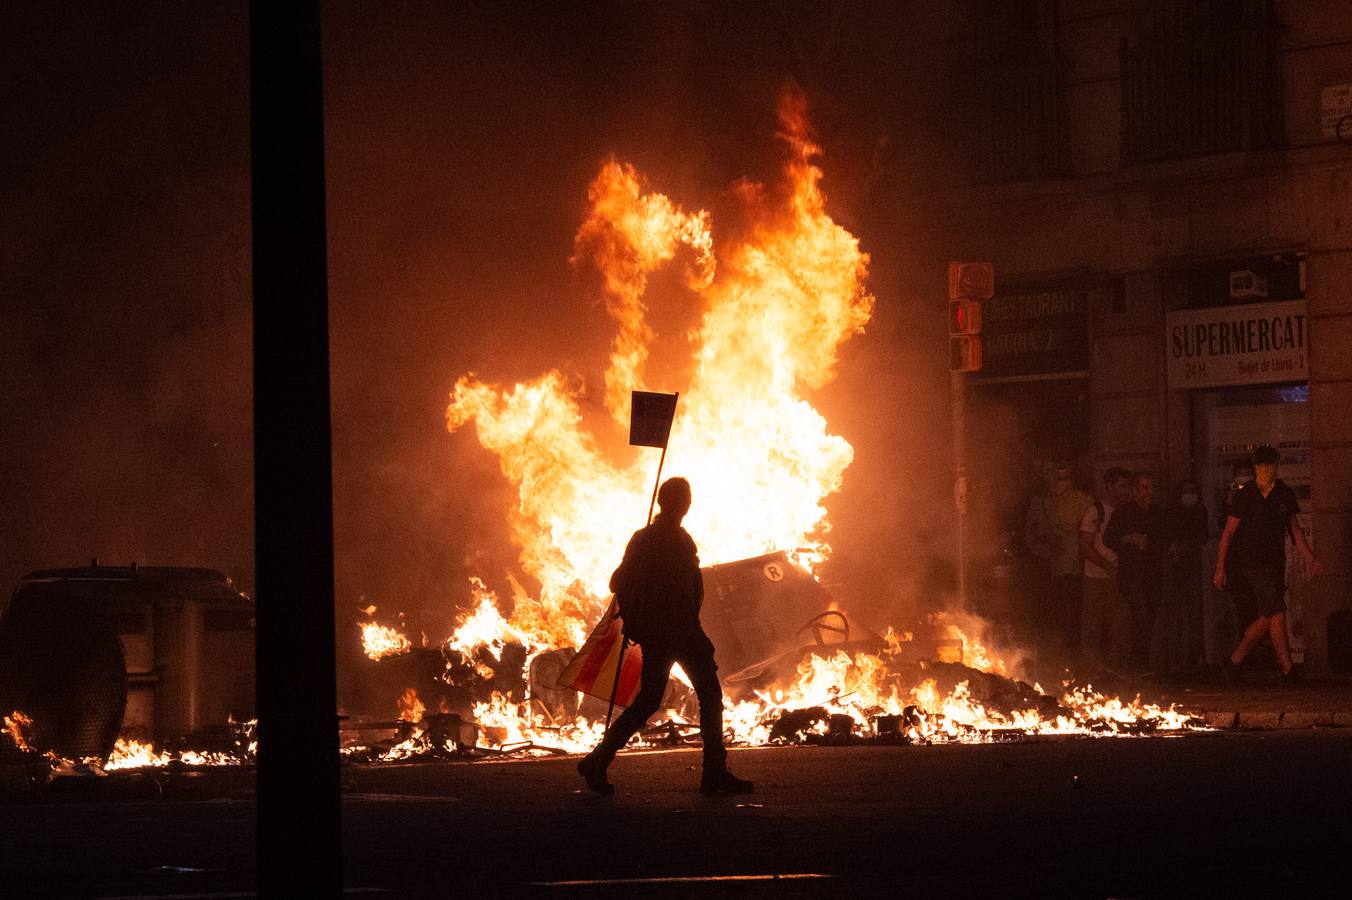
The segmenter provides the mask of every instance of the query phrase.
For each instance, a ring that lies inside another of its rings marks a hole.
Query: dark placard
[[[1088,370],[1089,360],[1087,329],[1087,291],[1079,288],[1056,288],[998,296],[982,303],[982,368],[976,377],[983,378],[1039,375]]]
[[[634,391],[632,397],[629,444],[634,445],[666,448],[677,402],[677,394]]]

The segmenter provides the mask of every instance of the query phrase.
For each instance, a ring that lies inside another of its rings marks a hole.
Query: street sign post
[[[954,497],[957,529],[959,602],[965,609],[968,605],[969,585],[968,562],[967,507],[968,481],[965,463],[965,373],[979,371],[982,364],[981,324],[982,318],[980,301],[994,297],[994,268],[991,262],[949,262],[948,267],[949,320],[949,360],[951,384],[953,457],[955,462],[954,481]]]

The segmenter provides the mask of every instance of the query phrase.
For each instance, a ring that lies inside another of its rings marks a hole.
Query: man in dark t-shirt
[[[1103,543],[1117,554],[1119,588],[1130,607],[1132,627],[1132,660],[1140,668],[1147,664],[1162,589],[1166,546],[1167,540],[1163,515],[1154,504],[1155,479],[1151,472],[1141,471],[1133,474],[1131,502],[1124,504],[1115,511],[1104,532]]]
[[[1243,486],[1234,497],[1220,541],[1213,584],[1219,589],[1230,588],[1240,622],[1247,623],[1242,639],[1228,660],[1227,670],[1232,676],[1249,651],[1266,636],[1270,638],[1284,677],[1292,684],[1296,679],[1290,658],[1286,632],[1285,577],[1285,536],[1290,533],[1298,551],[1306,561],[1312,576],[1323,571],[1294,519],[1299,510],[1294,491],[1276,477],[1280,455],[1273,447],[1265,445],[1256,449],[1253,459],[1256,480]]]

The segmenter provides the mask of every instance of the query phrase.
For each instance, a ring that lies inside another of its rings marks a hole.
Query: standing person
[[[1118,563],[1118,585],[1130,611],[1131,625],[1131,659],[1137,668],[1142,670],[1148,665],[1163,582],[1163,570],[1166,546],[1162,515],[1154,505],[1155,479],[1153,473],[1141,471],[1132,475],[1130,500],[1116,510],[1105,530],[1103,543],[1116,554]]]
[[[1186,674],[1203,667],[1203,588],[1204,584],[1203,551],[1211,536],[1207,510],[1203,504],[1195,481],[1185,478],[1176,485],[1172,504],[1166,512],[1165,530],[1168,547],[1167,585],[1164,597],[1170,605],[1169,626],[1164,635],[1164,659],[1167,670],[1177,675]]]
[[[1132,474],[1121,467],[1111,467],[1104,473],[1104,497],[1089,506],[1082,519],[1078,537],[1080,553],[1083,564],[1081,638],[1082,661],[1089,673],[1102,672],[1108,664],[1120,666],[1126,661],[1130,647],[1130,616],[1117,585],[1117,555],[1103,543],[1103,535],[1117,508],[1129,498]]]
[[[1075,486],[1072,471],[1068,465],[1059,464],[1053,469],[1049,493],[1035,495],[1030,501],[1025,521],[1025,545],[1044,562],[1049,579],[1047,601],[1040,605],[1038,623],[1041,633],[1058,654],[1074,653],[1080,628],[1082,564],[1078,539],[1080,526],[1093,500]]]
[[[620,565],[610,579],[610,587],[618,599],[626,637],[642,647],[643,661],[639,692],[634,701],[612,725],[600,744],[576,766],[591,790],[608,795],[614,791],[605,774],[616,754],[659,708],[674,663],[680,662],[698,697],[704,758],[700,792],[707,794],[750,793],[754,783],[736,777],[727,769],[722,730],[722,691],[716,672],[713,644],[702,629],[699,618],[703,597],[703,585],[696,545],[681,523],[692,502],[690,484],[679,476],[662,483],[657,496],[660,512],[651,524],[633,534]]]
[[[1305,560],[1312,577],[1324,571],[1293,519],[1300,509],[1294,491],[1276,476],[1281,455],[1270,445],[1262,445],[1253,453],[1254,480],[1241,488],[1235,496],[1221,536],[1213,581],[1218,589],[1228,588],[1234,598],[1239,621],[1244,628],[1242,638],[1224,666],[1232,678],[1250,650],[1266,636],[1270,638],[1286,684],[1296,684],[1300,679],[1290,659],[1286,630],[1285,583],[1285,536],[1290,533],[1297,550]]]
[[[1232,469],[1232,477],[1218,503],[1215,536],[1206,546],[1204,564],[1206,575],[1204,590],[1204,643],[1206,663],[1209,668],[1220,671],[1223,676],[1227,673],[1226,661],[1236,644],[1242,630],[1231,593],[1216,586],[1211,576],[1219,556],[1219,543],[1236,496],[1245,484],[1253,481],[1252,462],[1247,460],[1243,464]]]

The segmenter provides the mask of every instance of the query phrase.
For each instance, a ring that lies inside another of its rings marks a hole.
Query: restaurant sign
[[[1088,371],[1087,304],[1086,290],[1078,287],[1060,287],[998,296],[981,302],[983,361],[978,379],[1011,378]]]
[[[1308,380],[1309,319],[1306,300],[1226,306],[1168,312],[1165,332],[1168,385],[1171,390]]]

